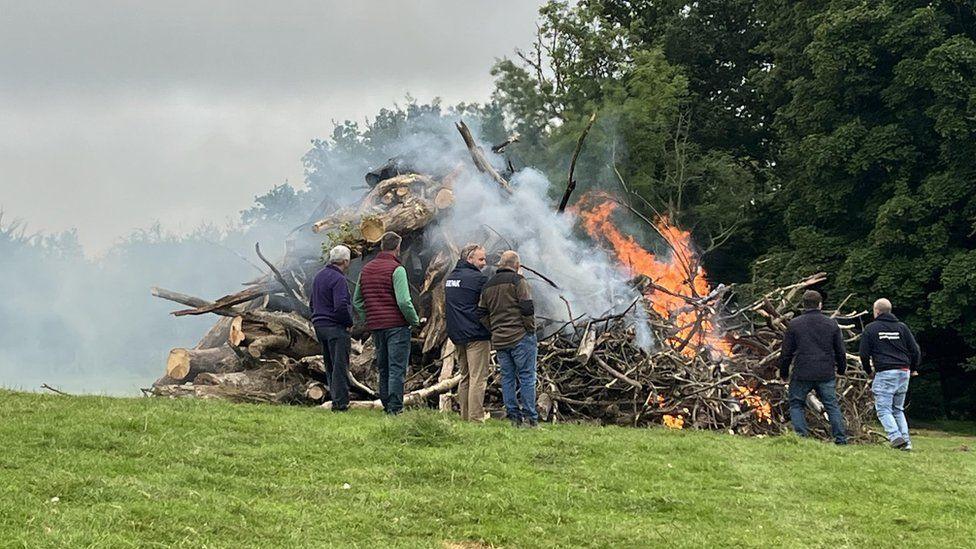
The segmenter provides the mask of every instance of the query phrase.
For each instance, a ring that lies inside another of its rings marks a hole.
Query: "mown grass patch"
[[[976,454],[962,449],[976,446],[976,439],[962,434],[918,433],[912,455],[879,446],[838,447],[793,437],[746,439],[722,434],[564,425],[517,431],[500,421],[476,426],[430,411],[411,411],[393,419],[364,410],[338,414],[313,409],[246,405],[204,401],[55,396],[0,392],[0,547],[122,546],[209,547],[485,547],[808,546],[818,547],[971,546],[976,533]]]

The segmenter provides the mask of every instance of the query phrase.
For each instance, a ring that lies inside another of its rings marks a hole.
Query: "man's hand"
[[[363,324],[358,324],[350,327],[350,337],[358,341],[363,341],[368,338],[369,332]]]
[[[920,373],[916,370],[912,370],[910,374],[911,377],[917,377],[919,374]]]

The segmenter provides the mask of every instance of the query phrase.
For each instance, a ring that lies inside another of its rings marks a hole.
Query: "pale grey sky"
[[[302,183],[301,157],[312,138],[329,135],[333,120],[360,119],[411,94],[423,102],[439,95],[447,102],[485,100],[492,90],[489,69],[495,59],[531,43],[540,0],[213,1],[132,2],[103,0],[71,2],[0,0],[0,204],[7,216],[28,221],[30,229],[51,232],[76,227],[89,253],[104,251],[120,236],[158,220],[169,230],[186,232],[205,220],[225,224],[251,204],[254,196],[285,180]]]

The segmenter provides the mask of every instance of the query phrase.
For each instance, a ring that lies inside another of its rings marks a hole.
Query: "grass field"
[[[332,413],[313,409],[244,405],[205,401],[53,396],[0,392],[0,547],[394,547],[636,547],[659,546],[684,547],[973,547],[976,543],[976,440],[971,429],[965,434],[919,433],[911,455],[880,446],[839,447],[791,437],[747,439],[722,434],[552,425],[535,431],[510,429],[506,424],[468,425],[432,412],[412,412],[391,420],[373,412]]]

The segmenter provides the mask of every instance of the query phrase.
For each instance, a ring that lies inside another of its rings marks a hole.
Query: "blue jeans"
[[[537,340],[535,334],[526,334],[514,347],[497,350],[496,355],[500,369],[503,399],[508,417],[513,420],[520,421],[524,419],[532,421],[538,421],[538,414],[536,406],[536,371],[538,348]],[[517,382],[520,400],[516,396],[516,386]]]
[[[836,443],[843,444],[847,443],[843,417],[838,402],[835,385],[837,381],[833,379],[826,381],[808,381],[791,379],[789,386],[790,415],[794,430],[801,436],[808,436],[808,428],[805,417],[805,408],[806,398],[811,390],[815,391],[827,412],[833,438]]]
[[[385,412],[389,414],[399,414],[403,408],[403,393],[404,381],[409,361],[411,346],[410,336],[411,332],[410,327],[403,326],[388,329],[374,330],[372,336],[375,348],[375,355],[379,376],[379,395]]]
[[[875,397],[875,406],[878,417],[890,441],[901,438],[910,443],[908,425],[904,413],[904,405],[909,385],[910,372],[896,369],[877,372],[872,383],[872,391]]]

